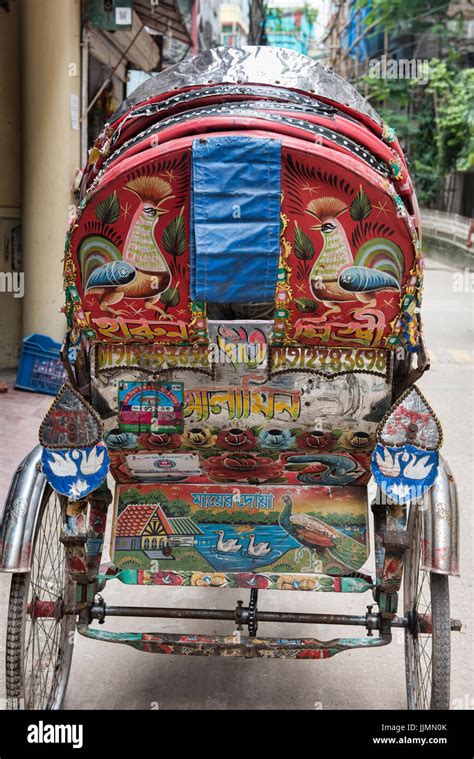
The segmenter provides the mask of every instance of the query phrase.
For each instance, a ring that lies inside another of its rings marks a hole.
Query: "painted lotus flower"
[[[295,442],[295,438],[293,434],[290,430],[286,429],[271,428],[269,429],[263,429],[259,434],[258,439],[261,447],[277,450],[285,450],[293,446]]]
[[[210,428],[203,426],[194,426],[188,429],[187,429],[183,437],[183,441],[185,444],[193,447],[204,448],[214,447],[216,445],[217,435],[213,434]]]
[[[158,451],[163,450],[171,450],[178,449],[181,445],[181,436],[176,433],[168,433],[164,432],[160,433],[153,433],[147,432],[141,434],[138,439],[139,446],[148,450],[154,450]]]
[[[219,456],[213,456],[207,459],[206,466],[209,477],[215,480],[220,481],[230,482],[238,480],[247,480],[263,482],[276,478],[282,475],[282,469],[279,463],[272,460],[272,459],[246,453],[226,453]]]
[[[296,443],[298,448],[315,450],[328,448],[332,440],[332,436],[331,433],[315,430],[301,433],[296,439]]]
[[[217,440],[219,447],[230,450],[241,451],[253,450],[256,445],[256,438],[252,431],[248,429],[232,428],[220,430],[217,436]]]
[[[130,432],[126,432],[116,428],[114,428],[107,433],[105,439],[107,446],[110,450],[121,449],[133,449],[137,447],[137,436]]]

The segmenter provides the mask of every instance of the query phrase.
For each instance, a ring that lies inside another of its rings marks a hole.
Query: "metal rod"
[[[134,607],[122,606],[103,606],[95,603],[91,609],[91,618],[101,618],[105,616],[136,617],[191,619],[236,620],[236,610],[230,610],[175,608]],[[324,624],[347,625],[366,626],[368,617],[355,615],[320,614],[256,611],[257,622],[285,622],[305,624]],[[243,606],[241,618],[245,621],[249,610]],[[378,626],[378,614],[369,615],[373,622]]]
[[[159,618],[224,620],[246,622],[248,615],[248,609],[244,606],[239,612],[239,617],[237,621],[237,610],[202,609],[151,607],[105,606],[95,603],[91,608],[91,618],[96,619],[102,619],[106,616]],[[256,611],[256,618],[258,622],[272,622],[279,623],[283,622],[305,624],[323,624],[347,626],[361,626],[366,627],[370,621],[373,629],[379,629],[379,614],[357,615],[317,614],[282,612],[274,612]],[[408,624],[407,617],[395,616],[389,625],[394,628],[406,628]],[[459,619],[451,619],[451,631],[459,631],[463,628]],[[64,608],[64,614],[75,615],[80,611],[74,607]]]
[[[196,609],[180,608],[159,608],[143,607],[111,606],[107,605],[104,609],[101,605],[95,604],[91,607],[91,614],[92,618],[107,616],[132,617],[148,617],[153,618],[157,617],[166,618],[189,619],[230,620],[235,620],[235,611],[231,610]]]

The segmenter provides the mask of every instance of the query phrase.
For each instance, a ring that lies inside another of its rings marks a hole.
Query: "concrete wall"
[[[45,333],[57,340],[62,340],[65,332],[65,320],[60,311],[64,301],[62,282],[62,264],[68,207],[75,202],[71,190],[74,177],[80,161],[80,130],[73,125],[71,118],[71,95],[77,99],[75,105],[80,106],[80,0],[21,0],[22,73],[23,127],[23,237],[25,284],[23,316],[23,335],[35,332]]]
[[[7,368],[16,366],[21,338],[22,299],[14,297],[13,293],[8,291],[11,282],[13,249],[15,240],[19,241],[19,230],[21,210],[21,93],[20,70],[20,18],[18,0],[13,0],[10,5],[10,12],[0,9],[0,204],[0,368]],[[21,268],[21,262],[17,261],[18,267]]]

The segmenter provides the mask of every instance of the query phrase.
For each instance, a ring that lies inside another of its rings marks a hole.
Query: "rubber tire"
[[[432,672],[430,710],[450,710],[450,650],[451,628],[449,590],[449,579],[447,575],[429,572],[431,599],[432,629]],[[411,677],[410,660],[408,649],[411,633],[405,629],[405,666],[408,710],[420,710],[413,696]],[[405,589],[410,580],[410,567],[405,565]],[[420,550],[420,546],[412,546],[411,550]],[[409,559],[410,551],[405,556]],[[415,518],[420,519],[421,515]],[[420,568],[419,572],[424,571]]]
[[[12,710],[20,710],[25,708],[23,688],[23,654],[26,620],[26,607],[29,585],[29,573],[18,573],[12,575],[9,600],[6,640],[5,680],[6,692],[6,708]],[[61,669],[56,690],[46,708],[52,710],[57,710],[61,708],[68,682],[73,652],[73,641],[58,651],[58,663]],[[53,491],[47,486],[36,525],[35,538],[32,551],[32,562],[34,559],[35,543],[42,517]],[[72,615],[65,618],[65,637],[75,629],[75,619]]]

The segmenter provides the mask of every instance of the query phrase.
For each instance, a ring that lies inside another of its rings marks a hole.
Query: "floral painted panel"
[[[93,356],[93,402],[105,418],[105,439],[109,450],[114,477],[120,482],[227,482],[237,484],[283,483],[330,486],[366,483],[369,477],[369,461],[375,442],[376,425],[391,405],[391,365],[389,352],[379,349],[334,349],[291,346],[273,349],[269,344],[272,322],[209,322],[210,346],[143,346],[139,344],[108,346],[96,343]]]

